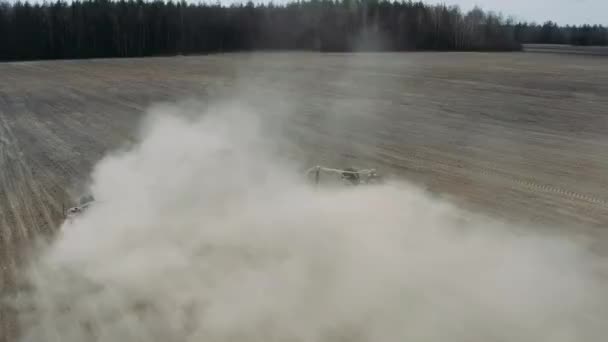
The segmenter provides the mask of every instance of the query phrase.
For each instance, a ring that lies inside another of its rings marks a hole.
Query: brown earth
[[[5,63],[0,65],[0,289],[3,293],[15,286],[11,276],[21,263],[22,251],[34,237],[52,232],[62,220],[62,203],[71,204],[96,161],[107,151],[132,140],[144,110],[156,102],[194,98],[204,102],[239,94],[256,109],[287,113],[292,144],[301,150],[301,157],[313,163],[367,166],[416,182],[455,201],[460,205],[511,221],[530,222],[576,235],[595,237],[599,253],[606,253],[608,213],[608,63],[600,56],[522,53],[415,53],[357,54],[271,53],[267,54],[236,54],[195,57]],[[11,341],[15,328],[11,313],[0,309],[0,341]]]

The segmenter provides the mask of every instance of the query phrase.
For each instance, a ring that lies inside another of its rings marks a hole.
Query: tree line
[[[540,25],[522,23],[516,24],[492,13],[487,13],[477,8],[465,13],[455,6],[429,5],[422,2],[377,0],[303,0],[280,5],[250,3],[227,6],[166,0],[82,0],[35,3],[23,2],[10,3],[0,0],[0,60],[15,60],[141,56],[187,54],[228,51],[275,50],[351,51],[372,50],[406,51],[410,50],[505,51],[521,49],[521,43],[545,43],[591,45],[604,45],[608,43],[606,28],[599,26],[561,27],[551,22]]]
[[[186,54],[226,51],[259,50],[306,50],[329,51],[383,50],[518,50],[520,45],[501,17],[476,9],[464,14],[457,8],[410,1],[395,2],[372,0],[306,0],[279,5],[256,5],[250,3],[228,6],[157,0],[152,1],[134,0],[75,0],[38,3],[20,2],[12,3],[0,2],[0,60],[56,59],[69,58],[117,57]]]
[[[541,44],[562,44],[588,46],[603,46],[608,45],[608,28],[598,25],[594,25],[568,26],[562,27],[551,21],[547,21],[542,25],[523,23],[518,24],[514,26],[514,31],[515,39],[524,44],[532,43]]]

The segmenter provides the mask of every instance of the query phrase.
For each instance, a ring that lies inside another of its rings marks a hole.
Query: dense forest
[[[606,45],[608,36],[606,29],[600,26],[560,27],[550,22],[543,25],[515,24],[496,15],[477,9],[464,13],[459,8],[442,5],[428,5],[421,2],[376,0],[306,0],[279,5],[255,5],[251,3],[228,6],[210,4],[156,0],[152,1],[136,0],[82,0],[35,3],[23,2],[10,3],[0,0],[0,60],[18,60],[189,54],[226,51],[261,50],[297,50],[335,51],[388,50],[398,51],[415,50],[521,50],[521,43],[553,43],[591,45]]]
[[[0,4],[0,60],[11,60],[166,55],[229,51],[270,49],[274,50],[299,49],[323,51],[382,50],[513,50],[521,48],[514,38],[512,29],[508,28],[500,17],[477,10],[465,14],[455,7],[425,5],[421,2],[394,2],[371,0],[308,0],[280,5],[255,5],[251,3],[229,6],[168,1],[119,0],[77,0],[69,2],[63,1],[38,3],[18,2],[11,4],[5,2]]]
[[[559,44],[582,45],[588,46],[597,45],[603,46],[608,45],[608,28],[596,25],[594,26],[589,25],[560,27],[555,23],[550,21],[540,25],[521,23],[514,26],[514,35],[516,40],[525,44],[531,43],[550,44]]]

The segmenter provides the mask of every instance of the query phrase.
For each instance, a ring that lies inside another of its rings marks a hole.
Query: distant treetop
[[[476,9],[467,13],[461,12],[459,8],[442,5],[430,5],[420,2],[395,2],[371,0],[310,0],[280,4],[265,4],[255,5],[251,2],[228,5],[165,1],[142,1],[79,0],[36,3],[18,2],[14,3],[0,2],[0,60],[60,59],[67,58],[120,57],[207,53],[225,51],[266,50],[365,51],[453,50],[470,51],[479,50],[508,51],[521,49],[521,42],[570,42],[580,44],[606,44],[606,29],[601,27],[560,28],[553,24],[540,26],[524,24],[513,25],[499,16]]]

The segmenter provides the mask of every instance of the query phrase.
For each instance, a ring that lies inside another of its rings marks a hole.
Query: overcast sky
[[[428,3],[444,3],[448,5],[458,5],[464,10],[472,9],[476,5],[484,9],[502,13],[505,17],[512,16],[519,20],[540,23],[551,20],[561,25],[599,24],[608,25],[608,0],[421,0]],[[239,3],[245,2],[248,0],[219,0],[227,4],[236,2]],[[270,0],[251,0],[255,3],[265,3],[270,2]],[[291,0],[273,0],[274,3],[287,2]],[[192,0],[191,1],[198,2],[198,0]]]
[[[505,17],[512,16],[519,20],[540,23],[551,20],[561,25],[600,24],[608,27],[608,0],[421,0],[427,3],[444,3],[448,5],[458,5],[464,10],[472,9],[476,5],[488,11],[493,11],[502,13]],[[244,3],[249,0],[219,0],[223,4],[239,3]],[[215,4],[216,0],[185,0],[195,3],[202,2]],[[271,0],[251,0],[255,3],[267,3]],[[283,3],[293,1],[291,0],[273,0],[274,3]],[[43,0],[29,0],[33,2]],[[8,0],[13,2],[18,0]]]
[[[486,10],[492,10],[498,12],[502,12],[505,16],[512,15],[518,19],[529,21],[534,21],[541,23],[548,20],[552,20],[562,25],[571,24],[608,24],[608,0],[442,0],[427,1],[427,2],[436,3],[457,4],[465,11],[477,5]]]

